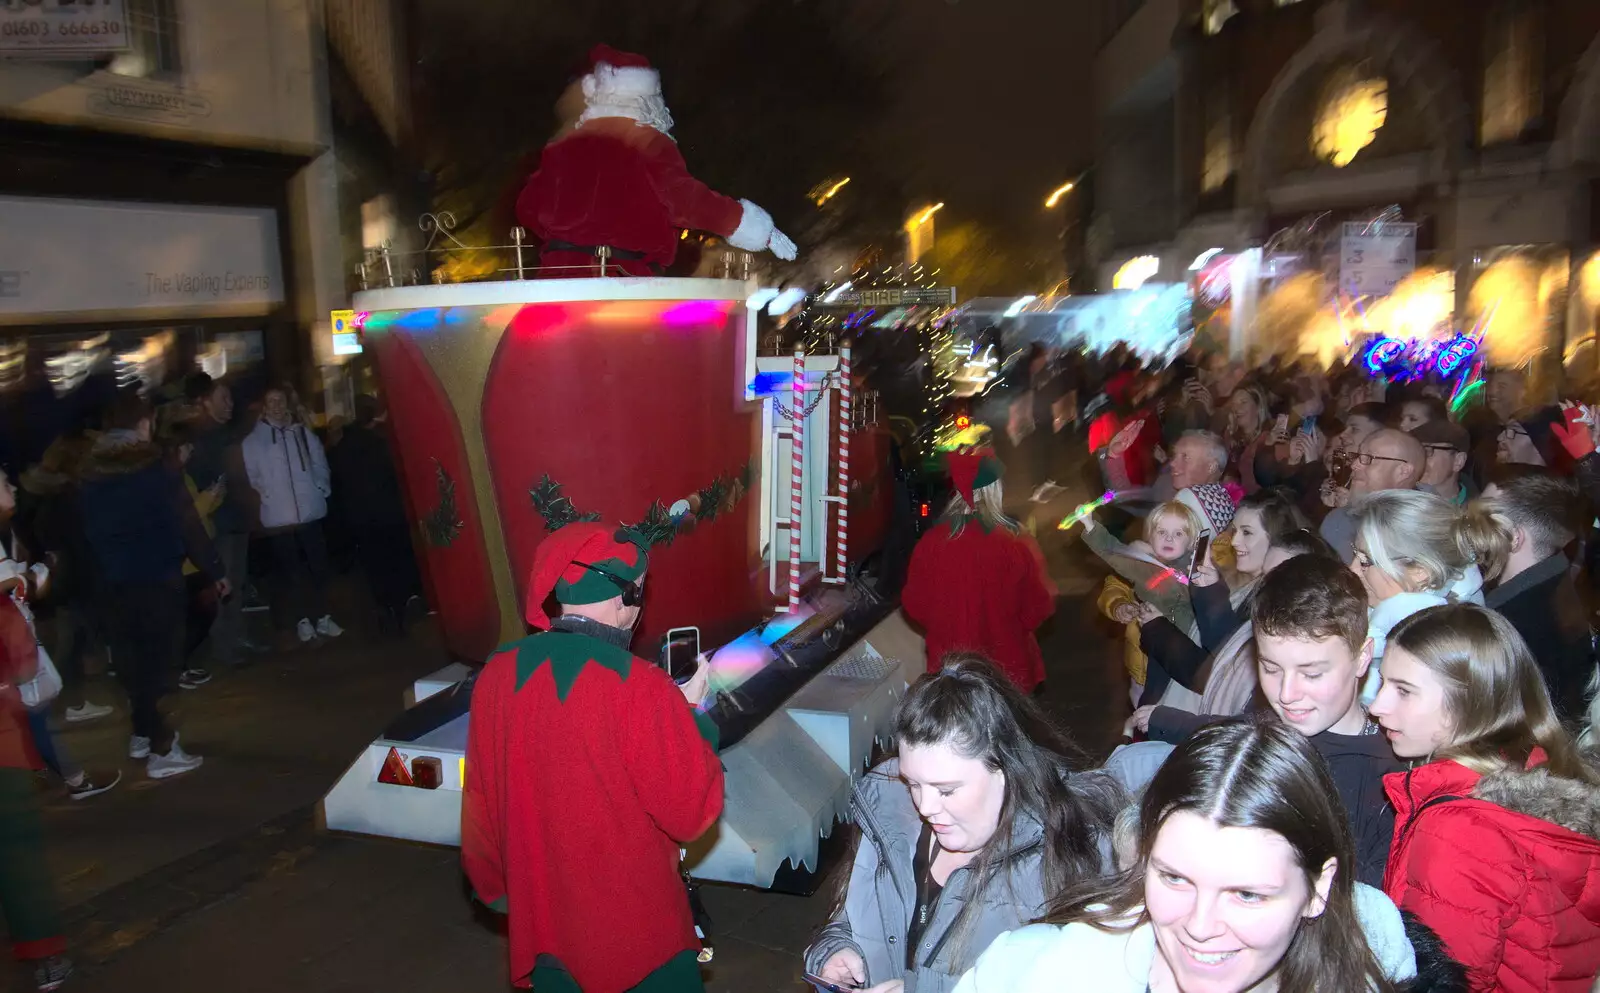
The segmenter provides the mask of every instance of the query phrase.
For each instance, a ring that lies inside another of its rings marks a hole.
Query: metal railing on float
[[[542,266],[537,264],[539,248],[522,226],[511,228],[509,244],[480,246],[468,245],[455,236],[456,219],[449,210],[422,214],[417,225],[429,238],[419,252],[397,252],[390,241],[366,251],[364,260],[353,271],[359,290],[417,285],[553,278],[580,278],[629,276],[616,249],[605,245],[594,249],[595,262],[569,266]],[[752,259],[749,253],[722,246],[708,264],[703,258],[696,277],[746,280],[752,273]],[[489,266],[471,270],[470,275],[453,275],[445,257],[446,253],[490,258]]]

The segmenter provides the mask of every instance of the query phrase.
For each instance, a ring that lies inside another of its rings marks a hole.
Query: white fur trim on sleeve
[[[757,252],[766,250],[774,229],[773,219],[764,209],[747,200],[740,200],[743,211],[738,227],[725,240],[730,246],[746,251]]]

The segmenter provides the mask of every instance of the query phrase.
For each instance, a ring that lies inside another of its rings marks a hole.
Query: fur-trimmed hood
[[[153,443],[142,439],[132,431],[108,431],[98,437],[85,455],[80,466],[80,476],[87,478],[99,478],[133,474],[160,462],[163,456],[161,449]]]
[[[1473,796],[1496,804],[1507,809],[1548,822],[1591,838],[1600,839],[1600,787],[1579,781],[1553,776],[1543,766],[1529,769],[1502,771],[1482,777],[1471,792]]]

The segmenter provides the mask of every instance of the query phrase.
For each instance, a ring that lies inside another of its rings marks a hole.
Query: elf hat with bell
[[[998,459],[992,449],[984,448],[952,453],[946,457],[946,465],[953,485],[970,507],[975,505],[974,491],[1001,480],[1004,472],[1004,465]]]
[[[527,591],[525,617],[532,627],[542,630],[550,628],[550,619],[542,607],[552,592],[559,603],[578,605],[600,603],[621,595],[622,589],[613,579],[636,582],[643,576],[648,566],[648,557],[645,551],[631,541],[618,537],[619,529],[597,523],[581,522],[567,525],[545,538],[536,551]]]

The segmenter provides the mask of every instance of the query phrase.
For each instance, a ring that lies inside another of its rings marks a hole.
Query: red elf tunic
[[[954,536],[948,526],[939,525],[922,537],[914,550],[901,600],[904,612],[925,629],[929,670],[937,670],[944,653],[954,650],[977,650],[995,662],[1024,692],[1031,692],[1044,678],[1044,665],[1033,631],[1053,614],[1055,592],[1039,548],[1029,536],[999,528],[987,532],[974,520]]]
[[[594,247],[603,246],[641,254],[643,258],[613,262],[625,272],[646,277],[674,262],[682,229],[703,230],[726,238],[738,229],[745,211],[739,201],[714,191],[691,175],[676,143],[667,134],[629,118],[605,117],[591,120],[545,145],[537,171],[530,177],[516,204],[517,221],[547,243],[540,262],[552,277],[581,275],[566,267],[594,266]],[[579,246],[575,249],[551,248],[550,242]]]
[[[543,954],[556,959],[585,993],[616,993],[633,988],[676,954],[700,949],[679,869],[678,848],[708,830],[723,808],[723,769],[681,693],[660,669],[620,648],[581,634],[548,630],[503,649],[486,664],[473,689],[462,819],[462,862],[478,900],[508,913],[511,975],[524,988]]]

